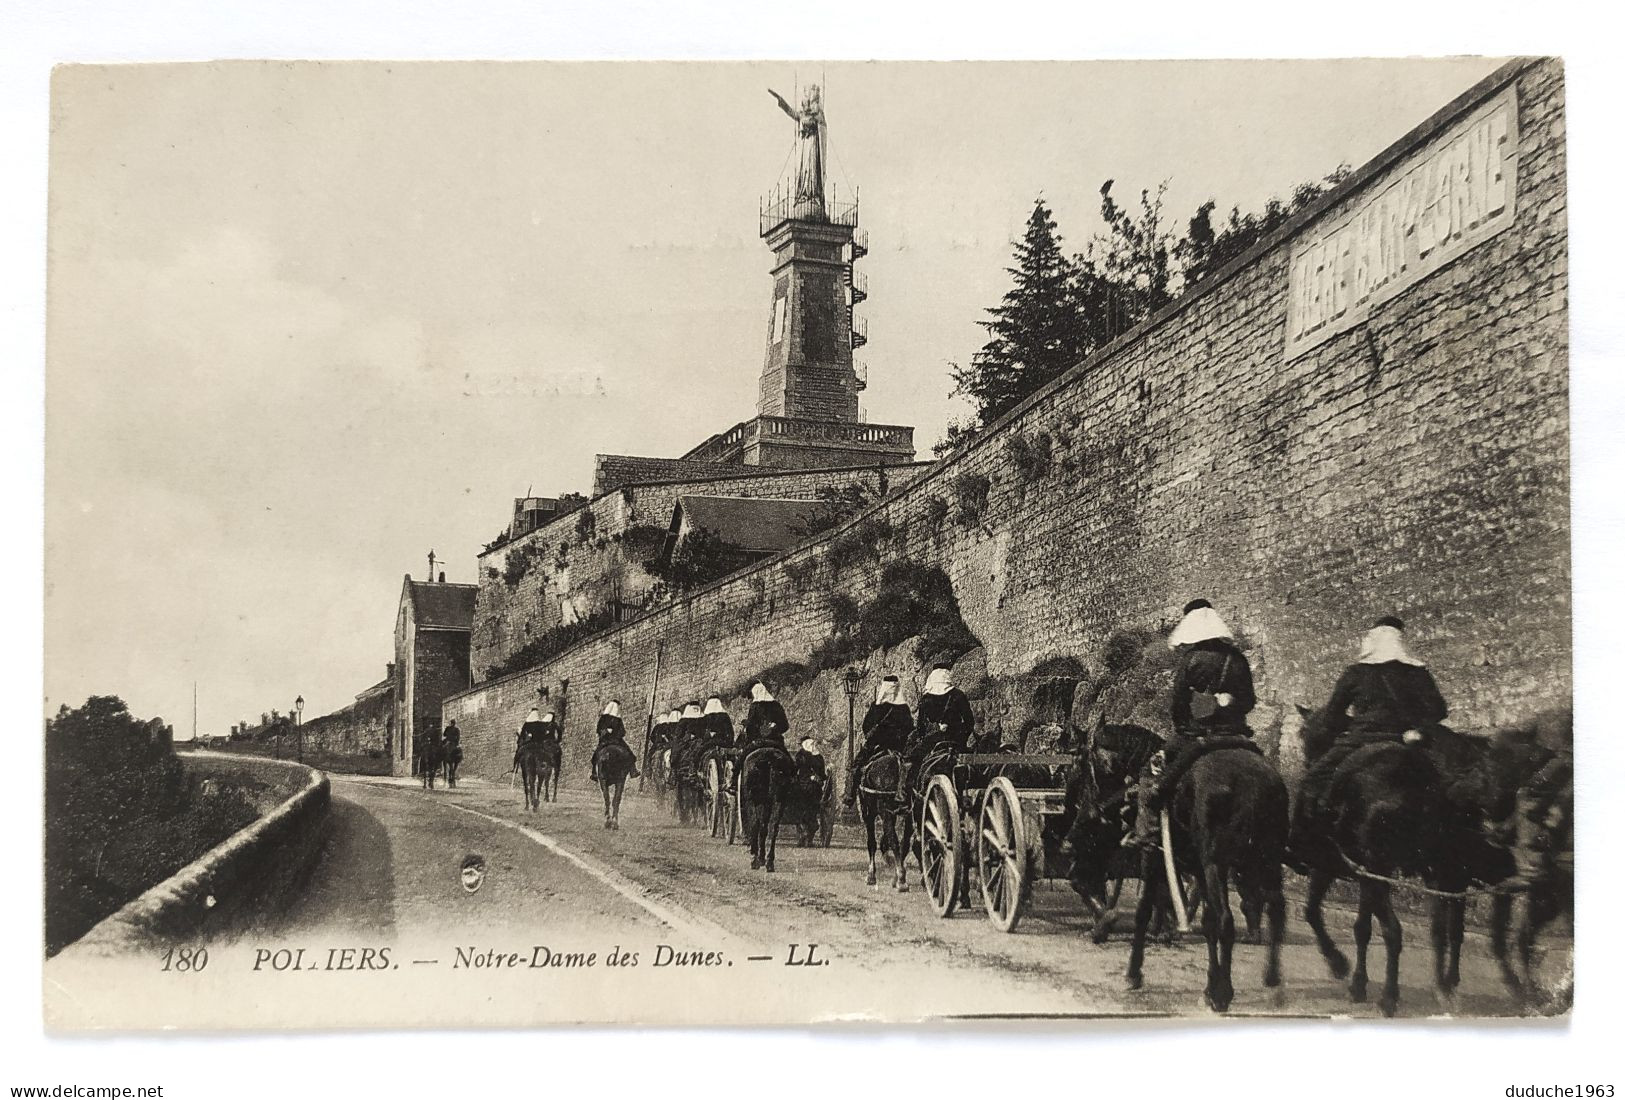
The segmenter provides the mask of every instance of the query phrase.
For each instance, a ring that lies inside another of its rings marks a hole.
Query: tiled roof
[[[420,627],[432,627],[452,629],[471,630],[478,587],[471,585],[409,581],[408,585],[415,610],[415,622]]]
[[[757,553],[775,553],[805,540],[807,523],[821,507],[821,501],[768,498],[755,498],[689,495],[680,497],[674,515],[674,529],[680,527],[684,517],[691,527],[701,527],[711,530],[725,542],[739,549]]]

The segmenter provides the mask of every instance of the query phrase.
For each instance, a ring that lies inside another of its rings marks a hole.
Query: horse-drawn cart
[[[1037,879],[1054,877],[1062,862],[1057,850],[1065,835],[1068,787],[1080,760],[1071,754],[942,753],[927,756],[921,770],[923,783],[919,811],[919,842],[924,885],[933,909],[940,918],[950,916],[961,903],[969,904],[969,885],[973,869],[990,923],[1005,933],[1015,930]]]

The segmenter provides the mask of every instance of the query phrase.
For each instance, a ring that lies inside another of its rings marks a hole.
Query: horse
[[[425,738],[420,744],[420,751],[416,763],[418,775],[425,790],[433,790],[436,776],[440,770],[443,754],[443,747],[438,740]]]
[[[908,892],[907,855],[911,850],[914,814],[912,800],[898,794],[904,762],[899,752],[888,750],[879,753],[866,763],[858,778],[860,809],[866,832],[868,855],[867,885],[875,886],[877,882],[877,822],[882,824],[878,848],[895,867],[894,888],[899,892]]]
[[[1109,724],[1102,719],[1093,725],[1078,772],[1068,787],[1063,830],[1068,844],[1062,850],[1070,855],[1069,883],[1093,916],[1092,942],[1104,945],[1124,915],[1119,907],[1124,882],[1141,877],[1141,854],[1123,843],[1132,830],[1132,813],[1137,809],[1136,786],[1148,762],[1161,749],[1162,739],[1145,727],[1129,723]],[[1171,898],[1158,894],[1150,932],[1171,944],[1177,932]],[[1251,890],[1242,890],[1249,943],[1261,943],[1259,928],[1262,903]],[[1160,880],[1166,876],[1160,865],[1154,869]]]
[[[460,746],[448,746],[443,755],[442,771],[448,788],[455,788],[457,781],[457,772],[463,757],[462,751]]]
[[[1267,924],[1267,960],[1262,984],[1271,989],[1281,985],[1280,957],[1285,918],[1282,868],[1289,824],[1287,788],[1276,770],[1262,755],[1244,744],[1214,748],[1195,760],[1175,785],[1165,808],[1170,833],[1184,840],[1183,850],[1176,846],[1175,858],[1197,874],[1202,907],[1202,928],[1209,955],[1204,1001],[1216,1012],[1227,1012],[1234,995],[1231,973],[1235,926],[1228,895],[1232,874],[1244,897],[1250,892],[1261,899]],[[1137,908],[1127,976],[1130,989],[1140,989],[1146,935],[1158,894],[1167,889],[1159,852],[1144,850],[1140,870],[1144,885]]]
[[[544,801],[558,802],[558,788],[563,770],[563,758],[562,743],[551,738],[543,738],[539,743],[547,764],[547,768],[542,777],[542,792]]]
[[[532,812],[537,810],[547,791],[549,781],[554,771],[551,755],[540,741],[532,740],[519,747],[517,763],[523,779],[525,807]]]
[[[609,830],[619,830],[618,816],[620,804],[626,780],[634,768],[636,759],[632,750],[623,742],[612,742],[599,748],[596,765],[597,781],[604,799],[605,814],[604,829]]]
[[[1378,1005],[1385,1016],[1397,1012],[1403,930],[1392,905],[1391,890],[1401,876],[1419,878],[1429,895],[1436,989],[1441,999],[1448,1004],[1459,982],[1459,957],[1463,936],[1465,893],[1475,869],[1486,857],[1470,808],[1447,797],[1444,776],[1435,759],[1450,754],[1463,764],[1477,756],[1453,730],[1437,725],[1426,732],[1434,750],[1384,739],[1360,746],[1341,763],[1324,797],[1323,813],[1328,835],[1293,835],[1294,851],[1309,873],[1305,916],[1334,979],[1349,977],[1350,1000],[1363,1004],[1369,992],[1366,959],[1373,919],[1380,923],[1386,952],[1385,978]],[[1356,961],[1351,977],[1347,958],[1326,932],[1321,905],[1333,882],[1343,877],[1358,882],[1359,904],[1355,925]],[[1325,714],[1300,706],[1305,756],[1312,763],[1329,750],[1334,740],[1325,730]]]
[[[739,786],[740,813],[751,849],[751,870],[763,868],[770,873],[774,871],[777,834],[795,772],[795,761],[784,748],[772,744],[748,749],[741,763]]]

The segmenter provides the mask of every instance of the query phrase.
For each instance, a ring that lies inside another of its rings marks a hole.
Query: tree
[[[1041,197],[1035,201],[1023,238],[1014,247],[1014,266],[1007,269],[1014,282],[999,306],[987,310],[993,319],[981,322],[992,337],[965,367],[954,366],[955,393],[969,397],[975,404],[980,425],[986,425],[1081,359],[1090,345],[1074,298],[1074,265],[1064,255],[1054,219]]]
[[[1093,237],[1088,252],[1076,261],[1079,271],[1094,281],[1088,288],[1079,288],[1079,295],[1089,295],[1090,328],[1098,345],[1109,341],[1169,303],[1176,296],[1180,282],[1174,265],[1175,239],[1163,224],[1162,205],[1168,182],[1159,183],[1154,198],[1149,190],[1141,190],[1138,215],[1118,205],[1111,193],[1115,180],[1107,179],[1101,187],[1101,215],[1107,230]]]
[[[1185,286],[1193,286],[1202,281],[1262,240],[1341,183],[1351,173],[1348,164],[1342,164],[1320,180],[1301,183],[1293,190],[1289,200],[1272,197],[1261,214],[1241,214],[1239,207],[1233,206],[1225,223],[1216,230],[1211,217],[1217,205],[1211,200],[1203,203],[1189,221],[1186,234],[1176,247],[1176,257],[1180,263]]]
[[[714,530],[699,527],[690,532],[668,560],[658,558],[642,563],[645,570],[665,583],[673,593],[680,594],[702,587],[742,569],[760,557],[740,549],[726,542]]]

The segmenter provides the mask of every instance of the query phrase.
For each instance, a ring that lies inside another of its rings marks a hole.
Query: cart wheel
[[[955,911],[959,898],[961,877],[964,873],[959,802],[955,789],[947,776],[935,775],[928,784],[922,803],[920,831],[924,884],[934,912],[940,917],[948,917]]]
[[[1001,776],[994,779],[985,792],[975,846],[976,860],[984,903],[990,922],[1002,932],[1013,932],[1020,918],[1030,884],[1028,877],[1029,863],[1026,830],[1020,799],[1009,779]]]

